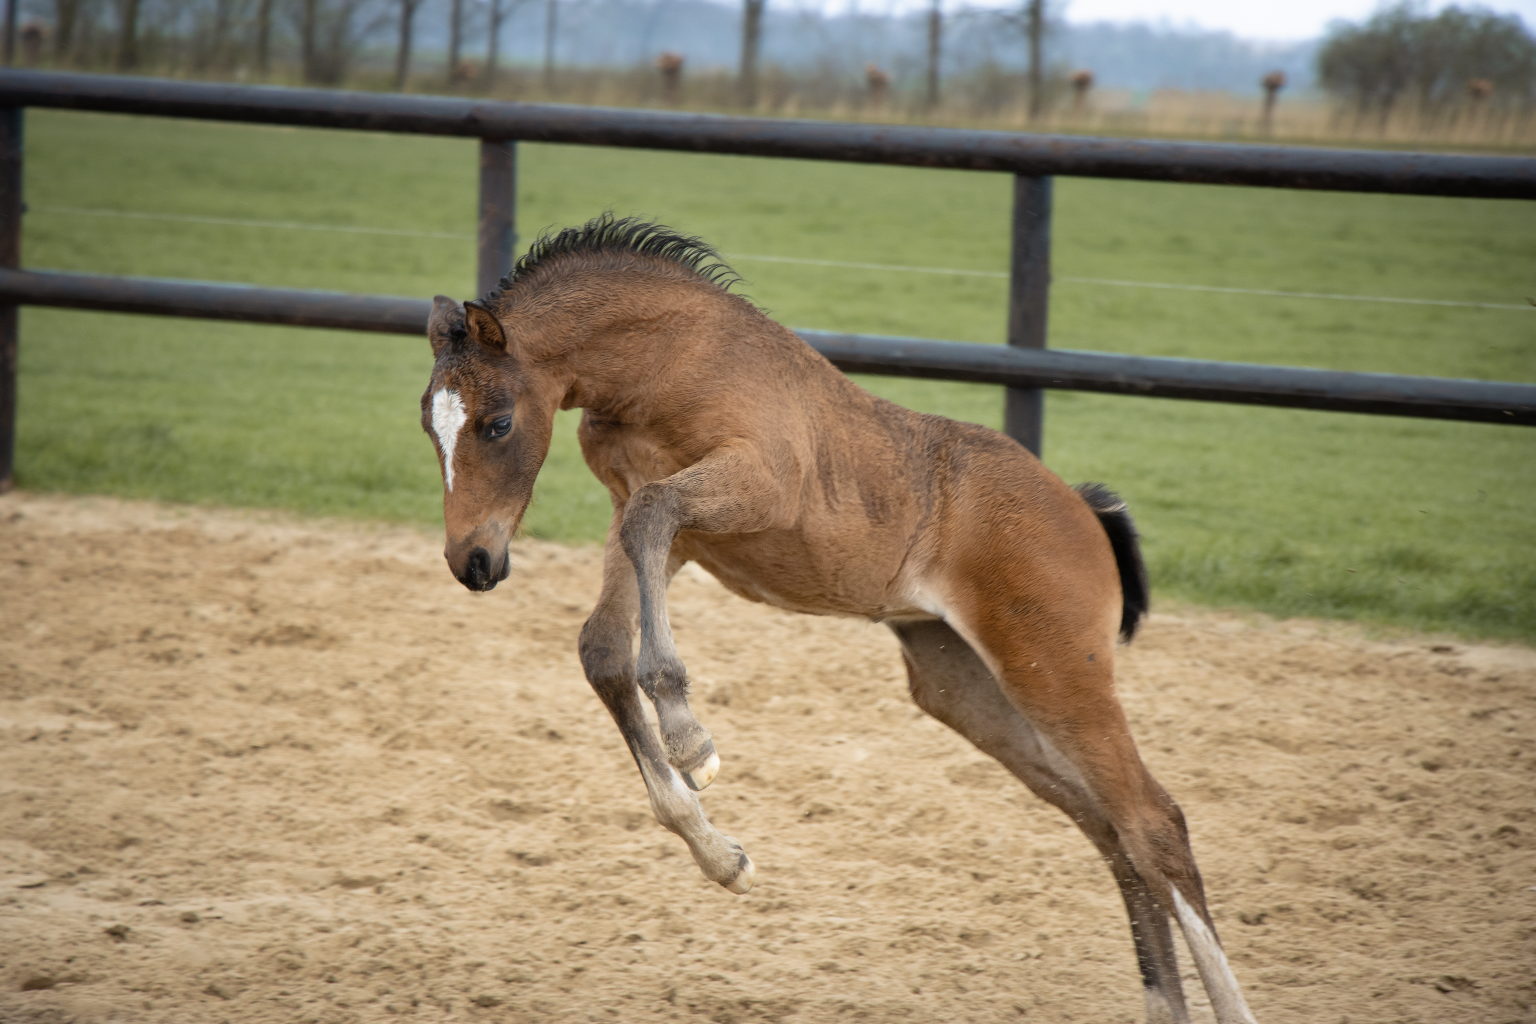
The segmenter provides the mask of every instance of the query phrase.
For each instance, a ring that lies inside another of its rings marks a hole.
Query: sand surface
[[[0,1021],[341,1022],[406,1018],[499,1021],[1137,1021],[1142,1005],[1125,916],[1109,874],[1069,822],[908,701],[895,644],[880,626],[789,615],[738,600],[688,568],[672,586],[672,622],[725,766],[703,805],[756,859],[758,887],[739,898],[702,879],[682,844],[653,822],[635,767],[575,660],[576,634],[598,591],[600,553],[526,541],[515,546],[513,577],[488,596],[469,595],[445,571],[438,538],[414,531],[94,499],[8,495],[0,505]],[[1185,807],[1220,931],[1260,1022],[1536,1021],[1536,651],[1415,637],[1375,640],[1353,626],[1283,622],[1188,609],[1157,616],[1119,659],[1122,694],[1147,763]],[[1185,981],[1201,1020],[1210,1016],[1197,984]]]

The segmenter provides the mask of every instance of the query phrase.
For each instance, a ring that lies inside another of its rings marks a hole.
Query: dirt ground
[[[415,531],[113,501],[16,495],[0,502],[0,1021],[345,1022],[405,1017],[494,1021],[1136,1021],[1142,1006],[1125,917],[1109,874],[1069,822],[908,702],[894,641],[877,625],[791,616],[737,600],[690,568],[672,586],[672,621],[725,765],[704,806],[756,859],[758,887],[739,898],[702,879],[683,845],[652,821],[638,773],[575,660],[576,634],[598,590],[600,552],[529,542],[514,546],[514,576],[488,596],[468,595],[444,569],[439,538]],[[1373,640],[1358,628],[1183,609],[1157,616],[1120,658],[1121,691],[1147,763],[1186,808],[1219,928],[1260,1022],[1534,1021],[1536,1009],[1536,651],[1413,637]]]

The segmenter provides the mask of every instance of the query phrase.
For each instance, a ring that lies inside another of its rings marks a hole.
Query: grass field
[[[1163,598],[1536,640],[1536,439],[1528,429],[1059,393],[1048,398],[1045,462],[1068,480],[1104,480],[1127,496],[1142,528],[1156,591]],[[105,493],[431,523],[440,517],[440,485],[430,444],[417,427],[417,401],[431,362],[425,340],[29,309],[23,312],[18,485],[29,489]],[[102,217],[79,210],[114,210],[470,235],[474,228],[475,148],[466,141],[29,112],[25,263],[30,266],[402,294],[471,294],[472,241]],[[1062,179],[1057,186],[1054,269],[1063,276],[1504,303],[1536,294],[1536,203],[1324,194]],[[1005,269],[1009,182],[1000,175],[523,145],[519,161],[522,231],[582,221],[603,209],[654,216],[736,253],[994,271]],[[1536,311],[1430,307],[1059,284],[1052,294],[1051,341],[1057,347],[1506,380],[1536,381]],[[999,343],[1006,297],[1001,279],[801,266],[740,259],[748,294],[789,325]],[[600,538],[608,502],[579,460],[572,414],[565,413],[527,525],[537,535],[576,543]],[[906,405],[997,426],[1002,402],[997,388],[871,378],[860,383]]]

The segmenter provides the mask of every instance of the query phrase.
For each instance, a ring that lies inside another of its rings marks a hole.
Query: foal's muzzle
[[[503,549],[499,558],[493,561],[492,556],[485,548],[476,546],[469,554],[462,571],[455,576],[470,591],[482,592],[492,590],[498,582],[507,578],[510,570],[510,565],[507,550]]]

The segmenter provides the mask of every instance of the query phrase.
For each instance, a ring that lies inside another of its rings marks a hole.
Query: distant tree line
[[[1517,16],[1498,14],[1484,9],[1449,6],[1432,17],[1405,3],[1382,10],[1362,24],[1342,24],[1331,30],[1317,58],[1320,85],[1361,114],[1386,118],[1395,110],[1410,104],[1420,116],[1446,116],[1473,106],[1526,107],[1536,100],[1536,41]]]
[[[552,88],[557,26],[592,43],[592,26],[607,23],[630,38],[647,40],[669,6],[661,0],[464,0],[19,0],[22,24],[17,59],[34,65],[339,84],[355,71],[369,84],[403,87],[411,80],[413,51],[425,26],[434,40],[429,73],[456,87],[492,90],[502,55],[502,28],[519,12],[520,61],[528,63],[533,35],[542,36],[544,88]],[[914,107],[934,109],[942,99],[988,110],[1025,100],[1032,117],[1071,98],[1074,110],[1083,107],[1087,88],[1072,85],[1071,67],[1051,57],[1067,36],[1058,0],[1011,0],[1009,7],[978,9],[957,0],[928,0],[927,11],[905,17],[850,15],[834,37],[824,16],[803,8],[786,15],[784,0],[726,0],[723,13],[735,7],[738,49],[730,56],[737,104],[756,107],[763,74],[813,76],[885,98],[906,81]],[[1359,23],[1334,26],[1317,54],[1318,82],[1360,117],[1406,114],[1432,120],[1466,110],[1536,110],[1536,41],[1517,16],[1452,6],[1432,15],[1406,2]],[[704,64],[689,53],[667,51],[670,96],[676,97],[686,61],[689,75],[726,63]],[[772,64],[764,61],[765,38],[788,32],[795,40],[798,72],[776,66],[785,56],[782,40]],[[1124,43],[1138,53],[1158,40],[1128,33]],[[1276,90],[1264,85],[1271,112]],[[780,11],[769,32],[770,6]],[[474,39],[474,60],[464,53]]]
[[[128,71],[143,70],[200,76],[270,78],[281,64],[280,77],[298,77],[310,84],[338,85],[352,69],[364,47],[377,55],[392,43],[394,83],[403,88],[410,77],[413,46],[425,0],[20,0],[24,17],[20,55],[26,64]],[[544,56],[546,88],[550,83],[559,0],[437,0],[433,16],[448,15],[446,78],[455,85],[468,84],[473,76],[487,89],[494,83],[503,24],[517,7],[546,6]],[[1032,115],[1041,111],[1045,87],[1042,48],[1047,31],[1046,0],[1015,0],[1016,6],[996,12],[956,7],[954,17],[992,19],[1027,57],[1027,94]],[[767,0],[742,0],[737,95],[742,106],[757,105]],[[926,14],[925,106],[938,104],[942,64],[947,57],[945,0],[930,0]],[[468,20],[486,37],[486,54],[479,74],[462,59]],[[882,79],[887,72],[870,64],[865,73]]]
[[[22,0],[18,59],[26,64],[127,71],[148,70],[198,76],[289,77],[294,69],[307,84],[336,85],[344,79],[366,47],[376,51],[392,44],[394,80],[401,87],[410,77],[415,38],[425,0]],[[501,24],[513,9],[536,0],[452,0],[442,5],[449,17],[449,70],[452,80],[462,81],[461,48],[467,22],[472,22],[487,35],[486,85],[494,74]],[[553,32],[555,0],[537,0],[549,7],[549,28]]]
[[[407,42],[414,0],[51,0],[51,26],[37,19],[22,25],[21,51],[26,62],[35,63],[44,57],[56,67],[110,68],[129,72],[143,68],[170,69],[197,74],[226,74],[236,70],[264,77],[279,57],[298,62],[303,79],[324,85],[340,82],[361,41],[399,19]],[[25,4],[24,13],[40,13],[41,4]]]

